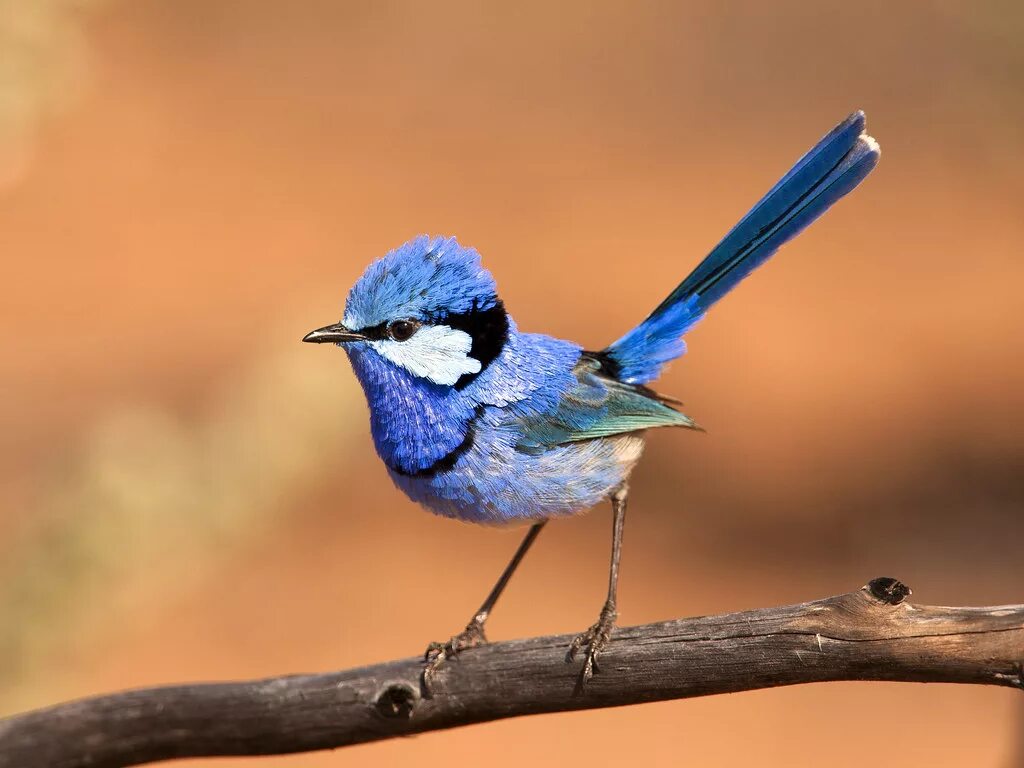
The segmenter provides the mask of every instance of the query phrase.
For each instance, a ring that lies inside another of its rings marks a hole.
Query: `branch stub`
[[[411,717],[415,706],[416,695],[410,686],[404,683],[393,683],[386,686],[376,699],[375,707],[379,714],[388,719],[406,719]]]
[[[894,606],[901,604],[906,598],[912,594],[912,590],[907,586],[895,578],[887,577],[879,577],[871,580],[868,584],[867,587],[872,596],[884,603]]]

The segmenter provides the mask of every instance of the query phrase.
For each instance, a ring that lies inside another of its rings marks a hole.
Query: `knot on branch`
[[[378,696],[375,703],[376,711],[382,716],[388,719],[406,719],[412,716],[416,701],[416,694],[408,684],[401,682],[388,684]]]
[[[878,577],[870,581],[866,586],[869,593],[878,600],[889,605],[894,606],[901,604],[913,592],[910,588],[898,580],[890,577]]]

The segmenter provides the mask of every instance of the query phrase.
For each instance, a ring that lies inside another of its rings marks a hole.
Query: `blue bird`
[[[609,639],[617,616],[616,593],[629,475],[640,456],[646,430],[657,427],[698,428],[692,419],[678,410],[679,402],[647,388],[666,364],[686,351],[682,335],[747,275],[856,186],[877,165],[880,147],[865,131],[865,115],[858,111],[834,128],[781,179],[644,321],[600,352],[585,351],[577,343],[519,330],[498,296],[495,283],[475,250],[459,245],[454,238],[417,237],[372,263],[349,293],[342,322],[311,331],[302,341],[338,344],[347,354],[368,401],[373,442],[393,481],[406,495],[440,515],[480,524],[528,523],[532,525],[502,576],[464,630],[446,642],[429,645],[423,679],[427,689],[440,664],[466,648],[485,642],[484,625],[506,584],[549,518],[575,514],[609,498],[613,509],[613,541],[607,598],[596,623],[572,641],[566,658],[570,661],[585,647],[580,687],[597,671],[596,658]]]

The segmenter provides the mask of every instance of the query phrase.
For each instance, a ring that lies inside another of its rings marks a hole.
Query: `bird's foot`
[[[594,674],[600,672],[597,661],[597,657],[610,640],[617,616],[615,605],[610,603],[606,603],[597,622],[590,627],[587,631],[576,636],[572,641],[567,652],[566,661],[572,663],[580,650],[586,647],[586,658],[576,686],[576,694],[583,692],[587,683]]]
[[[438,669],[449,659],[453,659],[464,650],[484,644],[488,642],[484,630],[484,620],[477,616],[469,622],[464,630],[454,636],[446,643],[434,642],[430,643],[424,655],[425,665],[423,672],[424,691],[429,695],[431,691],[431,684]]]

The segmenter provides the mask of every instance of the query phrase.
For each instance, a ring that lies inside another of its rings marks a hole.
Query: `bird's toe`
[[[424,654],[425,665],[422,676],[424,691],[428,697],[431,693],[431,686],[437,672],[447,660],[456,658],[462,651],[487,643],[487,639],[484,631],[483,622],[474,618],[463,631],[455,635],[446,642],[430,642]]]
[[[577,684],[576,690],[577,694],[582,693],[587,683],[595,673],[599,673],[598,657],[610,640],[615,624],[616,614],[613,606],[606,605],[598,621],[586,631],[576,636],[571,642],[566,655],[567,662],[572,662],[583,648],[586,648],[586,657]]]

